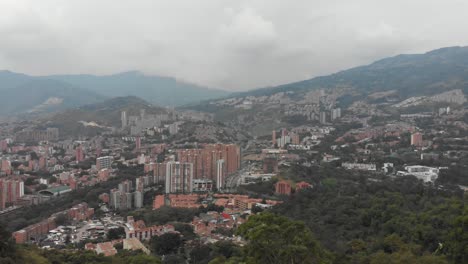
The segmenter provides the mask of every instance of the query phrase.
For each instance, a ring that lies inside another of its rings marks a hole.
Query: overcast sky
[[[163,1],[149,0],[0,0],[0,68],[35,75],[66,73],[108,74],[131,70],[139,70],[149,74],[168,76],[203,85],[231,90],[243,90],[305,79],[372,62],[377,59],[402,53],[418,53],[445,46],[468,45],[468,0],[250,0],[167,0]]]

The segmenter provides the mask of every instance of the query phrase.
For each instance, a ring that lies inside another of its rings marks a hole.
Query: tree
[[[311,232],[302,221],[293,221],[285,217],[266,212],[251,216],[248,221],[240,226],[237,233],[242,236],[249,242],[245,248],[245,251],[247,259],[256,263],[317,263],[331,263],[331,259],[328,254],[313,237]]]
[[[262,208],[256,205],[254,205],[251,210],[252,213],[255,214],[259,213],[264,211]]]
[[[34,178],[30,177],[28,178],[24,181],[24,183],[27,187],[28,186],[36,184],[37,182]]]
[[[144,254],[138,254],[140,255],[128,257],[126,260],[126,263],[131,264],[161,264],[161,260],[160,259],[153,256],[149,256]]]
[[[456,263],[466,263],[468,260],[468,206],[464,206],[464,212],[459,216],[455,219],[453,228],[449,234],[450,239],[448,245],[448,249],[453,258]]]
[[[59,225],[63,225],[67,223],[67,218],[66,214],[62,213],[63,214],[59,214],[56,218],[55,221],[56,225],[61,226]]]
[[[36,152],[30,152],[30,156],[31,160],[39,160],[39,157]]]
[[[197,236],[194,232],[193,228],[190,224],[182,223],[171,223],[174,227],[176,231],[177,231],[182,235],[184,240],[192,240],[196,238]]]
[[[125,236],[125,229],[123,227],[119,227],[117,228],[113,228],[108,231],[108,235],[107,236],[109,240],[113,240],[117,239],[122,238]]]
[[[229,241],[218,241],[212,245],[212,247],[214,254],[220,255],[224,257],[225,258],[231,258],[235,256],[241,256],[241,248],[235,244]]]
[[[152,251],[157,253],[159,255],[165,255],[173,253],[176,253],[181,246],[182,244],[182,239],[180,235],[176,233],[166,233],[160,236],[156,236],[152,237],[151,241],[151,245]]]
[[[16,250],[15,245],[12,239],[11,235],[8,231],[7,232],[1,224],[0,227],[0,263],[15,263],[14,258],[15,260],[15,254]]]
[[[211,250],[209,246],[205,245],[201,244],[203,245],[198,245],[193,248],[190,252],[190,263],[196,264],[207,263],[209,262],[210,258],[210,254]]]
[[[36,190],[36,192],[47,189],[48,187],[48,186],[44,184],[41,184],[37,186],[35,190]]]

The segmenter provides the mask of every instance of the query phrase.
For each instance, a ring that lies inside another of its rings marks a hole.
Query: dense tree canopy
[[[245,251],[248,262],[255,263],[289,263],[293,264],[298,263],[331,263],[331,259],[328,253],[321,248],[318,241],[314,239],[310,230],[305,226],[303,222],[290,220],[287,217],[275,215],[271,213],[262,213],[250,217],[246,223],[240,226],[237,232],[249,242],[245,247]]]
[[[179,249],[182,245],[183,243],[182,238],[179,234],[175,233],[166,233],[160,236],[156,236],[152,237],[151,241],[151,245],[152,251],[159,255],[164,255],[177,253]]]
[[[412,177],[403,177],[394,179],[382,177],[371,177],[365,178],[361,175],[345,174],[338,172],[335,177],[317,176],[322,179],[315,188],[297,193],[284,203],[276,207],[273,211],[297,220],[304,221],[325,247],[337,255],[337,263],[368,263],[375,258],[380,259],[419,259],[415,263],[430,259],[436,263],[442,263],[447,260],[456,263],[462,263],[468,259],[467,242],[467,214],[461,190],[426,185]],[[400,246],[395,248],[389,244],[391,240]],[[397,263],[384,261],[380,263]]]

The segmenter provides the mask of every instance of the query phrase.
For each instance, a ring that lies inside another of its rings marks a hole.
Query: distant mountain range
[[[105,76],[85,75],[58,75],[48,76],[47,78],[58,80],[83,88],[90,90],[108,97],[129,96],[136,96],[144,99],[151,103],[162,106],[178,106],[186,104],[228,95],[229,92],[222,90],[209,88],[179,81],[173,78],[157,76],[147,75],[137,71],[131,71],[118,74]]]
[[[107,98],[123,96],[137,96],[145,99],[151,103],[163,106],[177,106],[228,95],[226,91],[208,88],[178,81],[172,78],[146,75],[135,71],[106,76],[84,75],[69,75],[33,76],[7,71],[0,71],[0,91],[2,95],[0,99],[0,115],[8,115],[16,113],[37,112],[47,112],[72,108],[101,101]]]
[[[468,90],[468,47],[449,47],[435,50],[422,54],[418,54],[400,55],[380,60],[368,65],[354,68],[326,76],[317,77],[307,80],[271,87],[267,87],[239,93],[233,93],[230,97],[258,96],[271,95],[276,93],[292,91],[296,92],[309,91],[314,89],[333,88],[349,88],[365,94],[368,93],[395,90],[403,97],[426,95],[431,95],[454,89],[462,89],[466,94]]]
[[[329,75],[292,83],[237,93],[230,94],[226,91],[207,88],[178,81],[172,78],[146,75],[135,71],[105,76],[83,75],[56,75],[36,77],[0,70],[0,116],[14,113],[41,112],[47,112],[72,108],[101,101],[107,98],[122,96],[137,96],[146,100],[150,103],[163,106],[180,106],[190,104],[192,109],[212,111],[219,111],[216,107],[207,107],[210,103],[220,101],[218,98],[236,98],[268,96],[286,92],[288,99],[292,102],[301,100],[309,92],[315,90],[334,90],[339,89],[348,91],[339,100],[348,104],[353,101],[362,99],[373,93],[390,91],[395,100],[402,100],[414,96],[429,96],[448,91],[458,89],[467,94],[468,90],[468,47],[449,47],[428,52],[423,54],[401,55],[380,60],[368,65],[354,68]]]
[[[207,101],[200,104],[187,106],[188,109],[213,113],[216,121],[220,121],[245,130],[257,135],[263,135],[275,129],[287,126],[304,124],[317,122],[320,113],[339,107],[345,112],[349,110],[355,115],[366,114],[370,112],[382,114],[387,113],[415,113],[419,111],[430,111],[439,106],[446,106],[450,105],[463,107],[467,104],[466,95],[468,91],[468,47],[451,47],[431,51],[423,54],[401,55],[380,60],[368,65],[354,68],[326,76],[318,77],[308,80],[232,94],[226,97]]]

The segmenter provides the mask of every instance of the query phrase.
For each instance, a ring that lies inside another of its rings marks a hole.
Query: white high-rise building
[[[217,161],[217,171],[216,188],[219,190],[223,188],[224,186],[225,178],[226,174],[225,165],[225,161],[222,159]]]
[[[96,167],[98,170],[107,169],[111,169],[111,165],[113,160],[113,157],[111,156],[103,156],[105,157],[100,157],[96,159]]]
[[[165,193],[192,193],[193,175],[193,163],[187,163],[173,162],[167,162],[166,170]]]
[[[332,121],[337,119],[341,118],[341,108],[334,108],[336,109],[332,109],[331,114],[331,119]]]
[[[140,191],[135,191],[134,194],[134,207],[137,208],[142,208],[143,206],[143,197],[144,193]]]
[[[128,124],[127,116],[127,112],[126,111],[122,111],[121,114],[121,122],[122,128],[125,128]]]

